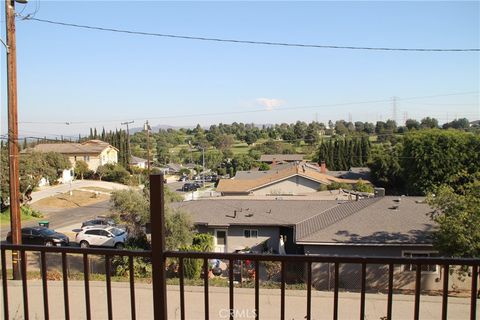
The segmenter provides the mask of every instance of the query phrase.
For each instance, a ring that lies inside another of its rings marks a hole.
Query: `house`
[[[146,169],[148,166],[148,161],[149,160],[134,156],[131,156],[130,159],[130,166],[139,168],[144,169]],[[151,164],[152,164],[151,160],[150,163]]]
[[[115,164],[118,163],[118,149],[114,147],[106,142],[99,140],[89,140],[82,143],[59,143],[39,144],[32,148],[25,151],[27,152],[31,151],[36,152],[57,152],[66,155],[74,168],[76,161],[81,160],[85,161],[87,163],[90,170],[96,171],[99,166],[109,163]]]
[[[307,200],[284,200],[214,199],[185,202],[172,204],[177,208],[190,213],[198,232],[213,234],[214,238],[215,252],[229,252],[249,248],[255,252],[265,252],[295,254],[320,255],[328,256],[333,255],[412,257],[434,256],[438,254],[433,247],[432,231],[436,228],[430,216],[432,210],[421,197],[398,197],[387,196],[352,201],[329,201]],[[334,287],[334,265],[325,263],[313,263],[312,268],[313,285],[318,289],[329,289]],[[412,290],[415,286],[416,265],[395,265],[393,270],[396,290]],[[388,266],[367,265],[367,290],[384,291],[388,285]],[[348,264],[339,266],[341,282],[340,287],[349,290],[361,288],[361,265]],[[440,265],[422,266],[422,289],[429,290],[442,289]],[[449,280],[450,286],[458,288],[468,287],[468,283],[462,282],[454,273]],[[304,265],[300,265],[300,274],[305,274]]]
[[[224,195],[298,195],[316,192],[320,189],[321,185],[328,185],[334,182],[340,183],[355,184],[359,180],[338,178],[327,174],[325,168],[305,162],[296,162],[279,165],[267,171],[244,171],[237,172],[236,176],[232,179],[221,179],[217,187],[217,192],[221,192]]]
[[[168,163],[165,167],[165,173],[170,174],[178,174],[183,167],[181,164],[173,163]]]
[[[289,163],[299,161],[303,161],[304,155],[302,154],[267,154],[265,155],[261,155],[259,161],[265,163],[270,164],[273,166],[278,165],[276,164]]]

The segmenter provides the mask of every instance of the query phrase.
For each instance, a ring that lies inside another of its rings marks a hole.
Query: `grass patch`
[[[22,206],[20,207],[21,211],[21,221],[36,220],[43,218],[43,216],[40,211],[35,210],[28,206]],[[6,211],[0,214],[0,225],[2,226],[11,224],[10,223],[10,209],[7,209]]]
[[[109,195],[101,194],[95,195],[95,192],[88,192],[84,191],[74,190],[71,195],[68,193],[58,195],[39,200],[40,201],[35,202],[35,207],[46,208],[73,208],[85,206],[97,203],[103,201],[107,200],[111,197]]]
[[[237,142],[239,143],[236,143],[232,146],[231,151],[232,151],[234,155],[247,154],[249,153],[250,148],[247,143],[241,142]]]

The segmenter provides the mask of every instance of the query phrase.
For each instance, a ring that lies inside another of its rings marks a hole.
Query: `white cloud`
[[[279,99],[271,98],[258,98],[255,100],[255,104],[258,106],[266,107],[264,108],[269,111],[275,110],[273,109],[280,106],[281,106],[285,104],[285,101]]]

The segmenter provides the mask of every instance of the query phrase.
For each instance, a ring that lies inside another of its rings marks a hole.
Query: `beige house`
[[[57,152],[66,155],[74,168],[76,161],[81,160],[85,161],[88,165],[90,170],[96,171],[98,167],[109,163],[114,164],[118,163],[118,149],[106,142],[99,140],[91,140],[81,143],[62,143],[40,144],[37,145],[31,150],[35,152]]]
[[[321,185],[328,185],[335,182],[339,183],[354,184],[359,181],[355,179],[345,179],[332,176],[328,174],[325,167],[303,162],[294,162],[290,163],[280,164],[267,171],[239,171],[233,179],[224,179],[220,180],[216,190],[225,196],[232,195],[253,195],[257,196],[274,195],[301,195],[318,192]]]

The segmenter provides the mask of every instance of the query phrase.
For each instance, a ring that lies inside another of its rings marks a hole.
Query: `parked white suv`
[[[83,248],[87,248],[91,246],[112,247],[119,249],[123,249],[125,242],[127,238],[127,233],[123,230],[115,227],[107,226],[90,226],[86,227],[76,235],[76,242]]]

